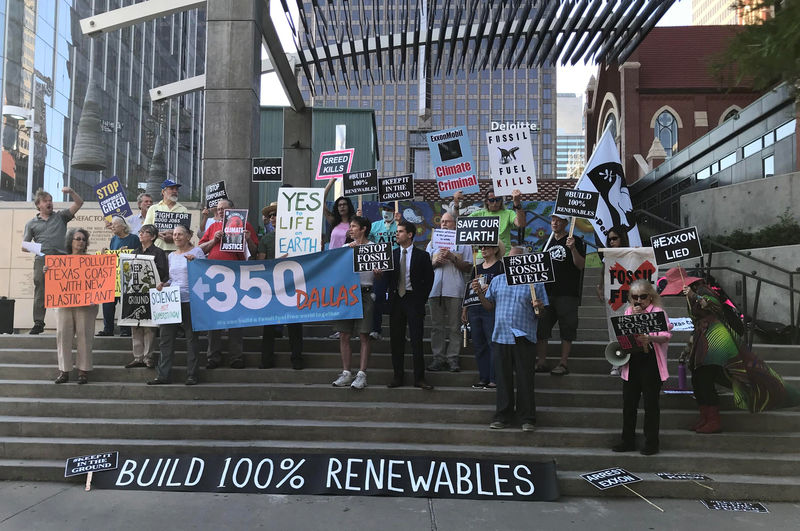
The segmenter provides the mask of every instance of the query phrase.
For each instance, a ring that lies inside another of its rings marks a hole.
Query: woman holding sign
[[[69,381],[69,373],[75,363],[78,369],[78,384],[88,384],[88,373],[93,369],[92,351],[95,319],[97,314],[97,304],[87,306],[58,308],[56,312],[57,330],[57,344],[58,362],[60,373],[54,383],[61,384]],[[86,254],[89,241],[89,232],[82,228],[69,230],[66,236],[66,248],[69,254]],[[77,361],[74,357],[72,348],[73,338],[77,338]]]
[[[351,200],[347,197],[342,196],[335,200],[333,212],[329,211],[324,203],[323,206],[323,212],[326,219],[331,227],[329,249],[335,249],[344,246],[348,241],[348,235],[351,222],[355,216],[355,210]],[[324,190],[323,198],[326,197],[335,180],[330,179]]]
[[[113,234],[108,249],[113,251],[124,249],[135,250],[140,244],[139,238],[135,234],[131,234],[129,227],[125,219],[119,216],[113,216],[110,224],[110,228]],[[104,329],[96,334],[98,336],[114,336],[114,321],[116,306],[120,298],[116,298],[113,302],[103,303],[103,315]],[[130,336],[131,332],[130,327],[120,327],[120,336]]]
[[[668,343],[672,332],[659,332],[651,334],[641,334],[634,336],[639,347],[632,352],[629,361],[621,367],[620,375],[623,380],[623,426],[621,442],[611,449],[615,452],[634,451],[638,404],[641,396],[644,403],[644,424],[645,444],[640,453],[645,456],[659,453],[659,433],[660,417],[659,396],[662,383],[668,379],[667,359]],[[650,282],[646,280],[637,280],[631,284],[628,296],[630,303],[625,311],[625,315],[659,312],[664,312],[666,321],[670,322],[668,317],[661,306],[661,299]]]
[[[177,225],[173,230],[173,239],[177,249],[167,256],[169,265],[169,281],[160,283],[156,288],[160,291],[165,285],[180,286],[181,312],[182,323],[160,325],[160,358],[156,369],[157,377],[147,382],[148,385],[159,385],[171,383],[170,375],[174,354],[174,345],[178,327],[182,327],[185,333],[187,353],[186,372],[186,385],[194,385],[198,384],[197,373],[199,365],[198,345],[197,338],[192,331],[189,298],[188,273],[188,262],[196,258],[204,259],[205,255],[202,250],[191,243],[193,232],[183,225]]]

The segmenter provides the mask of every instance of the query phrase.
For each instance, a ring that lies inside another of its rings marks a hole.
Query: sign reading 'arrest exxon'
[[[450,197],[459,190],[466,194],[479,193],[480,189],[474,161],[466,128],[464,126],[440,131],[427,134],[432,170],[436,178],[438,191],[441,197]]]

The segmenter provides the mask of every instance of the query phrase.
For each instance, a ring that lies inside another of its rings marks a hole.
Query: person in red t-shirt
[[[206,259],[219,260],[245,260],[247,256],[255,256],[257,249],[257,233],[248,221],[245,225],[244,235],[249,253],[232,252],[219,250],[223,234],[223,221],[219,220],[210,225],[199,241],[199,246],[206,255]],[[242,328],[232,328],[228,330],[230,367],[236,369],[245,368],[244,359],[242,353]],[[222,330],[209,330],[208,335],[208,358],[206,369],[213,369],[219,367],[222,363]],[[217,206],[218,211],[234,208],[233,201],[226,199],[220,201]]]

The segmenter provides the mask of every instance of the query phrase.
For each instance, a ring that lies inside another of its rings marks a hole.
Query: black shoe
[[[189,386],[193,386],[198,384],[198,380],[196,378],[192,377],[188,377],[185,382],[185,385]]]
[[[131,332],[129,331],[121,331],[120,333],[120,337],[131,337]]]
[[[434,387],[423,380],[419,380],[421,381],[416,382],[414,386],[421,389],[426,390],[432,390],[435,388]]]
[[[44,329],[44,324],[42,323],[35,323],[34,325],[29,332],[30,335],[37,335],[43,333]]]
[[[135,360],[125,365],[125,368],[135,368],[146,367],[146,363],[142,361],[139,361]]]
[[[221,365],[220,364],[219,362],[213,360],[209,360],[205,368],[208,370],[212,370],[217,368]]]
[[[291,364],[293,369],[296,370],[302,370],[304,369],[304,365],[303,360],[301,357],[292,357],[291,360]]]
[[[96,333],[97,338],[98,337],[109,337],[114,335],[113,331],[110,331],[102,330]]]
[[[275,364],[274,362],[274,358],[270,357],[262,357],[261,362],[259,366],[260,369],[267,369],[274,368]]]
[[[182,327],[177,329],[176,336],[178,338],[185,338],[185,332],[183,328]]]
[[[164,385],[171,384],[171,382],[169,381],[161,380],[157,378],[154,379],[146,382],[148,386],[149,385]]]
[[[146,363],[145,361],[145,366],[149,369],[154,369],[155,367],[155,362],[151,361],[147,361]]]
[[[85,372],[79,372],[77,382],[79,385],[83,385],[88,383],[88,374]]]
[[[403,384],[402,380],[397,379],[393,378],[387,386],[389,388],[394,388],[401,387]]]
[[[659,452],[659,447],[645,446],[640,452],[641,454],[646,456],[658,454]]]
[[[457,365],[450,365],[448,370],[450,371],[448,372],[456,373],[460,372],[461,368]]]
[[[238,360],[235,360],[230,363],[230,367],[234,369],[241,369],[245,368],[245,365],[244,360],[240,359],[236,359]]]
[[[612,447],[613,452],[629,452],[635,450],[635,444],[631,443],[622,442]]]
[[[447,365],[441,362],[434,362],[425,368],[429,371],[434,372],[444,371],[443,370],[447,369]]]
[[[488,384],[484,382],[478,382],[472,385],[473,390],[474,389],[484,389],[486,388]]]
[[[67,372],[60,372],[59,376],[55,379],[54,383],[57,384],[67,383],[69,380],[69,373]]]

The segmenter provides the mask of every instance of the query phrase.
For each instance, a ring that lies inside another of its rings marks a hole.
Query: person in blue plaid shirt
[[[477,280],[472,281],[472,288],[478,295],[483,307],[490,311],[495,310],[495,325],[492,336],[495,354],[495,369],[497,389],[496,410],[493,421],[490,425],[490,429],[502,429],[509,426],[515,413],[521,422],[523,431],[533,431],[536,423],[536,414],[534,392],[534,370],[536,359],[536,338],[538,319],[534,309],[540,310],[548,304],[547,293],[541,284],[534,284],[537,300],[532,302],[530,285],[519,285],[509,286],[505,275],[496,275],[488,287],[483,288]],[[524,254],[524,249],[519,247],[513,247],[508,255]],[[515,372],[517,383],[516,401],[514,395],[514,380]]]

